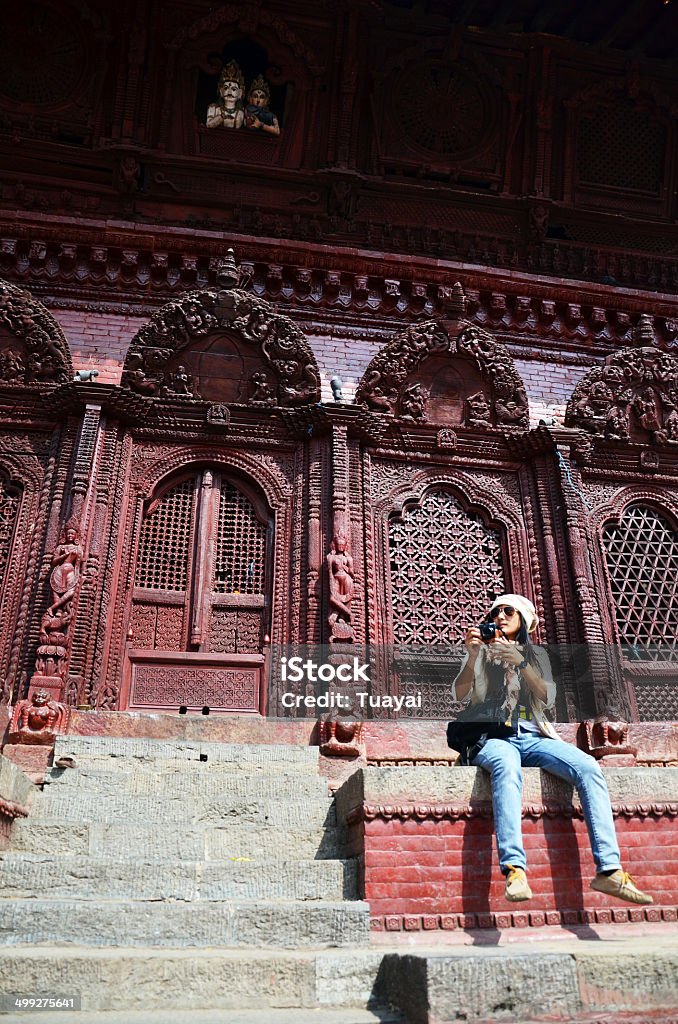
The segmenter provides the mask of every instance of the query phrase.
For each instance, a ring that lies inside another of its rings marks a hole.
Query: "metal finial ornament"
[[[239,279],[239,269],[236,264],[235,259],[235,254],[233,248],[229,248],[225,256],[220,262],[217,269],[217,283],[219,287],[228,289],[236,286]]]
[[[467,299],[462,285],[459,281],[453,285],[452,294],[448,304],[448,309],[449,313],[453,319],[462,319],[465,317],[467,308]]]

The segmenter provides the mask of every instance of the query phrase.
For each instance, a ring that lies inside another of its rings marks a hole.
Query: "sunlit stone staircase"
[[[357,899],[356,863],[342,858],[342,838],[326,783],[318,775],[318,748],[287,745],[235,744],[71,736],[58,739],[54,759],[72,754],[77,767],[49,770],[43,792],[35,794],[29,818],[15,822],[11,849],[0,855],[0,992],[81,995],[83,1011],[72,1019],[87,1021],[287,1021],[299,1024],[322,1017],[323,1024],[351,1024],[395,1018],[372,1008],[372,992],[382,955],[368,949],[369,907]]]

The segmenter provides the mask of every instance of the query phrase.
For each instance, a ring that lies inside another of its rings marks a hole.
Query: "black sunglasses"
[[[492,619],[496,618],[503,612],[507,618],[512,617],[516,610],[513,606],[507,605],[502,606],[498,606],[494,608],[490,611],[489,615]]]

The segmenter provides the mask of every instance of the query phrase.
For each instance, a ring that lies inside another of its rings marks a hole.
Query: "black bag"
[[[447,742],[449,747],[460,753],[459,764],[469,765],[488,739],[503,738],[515,734],[515,729],[510,723],[506,725],[506,713],[503,707],[503,700],[496,699],[477,704],[472,704],[460,712],[456,720],[448,723],[447,730]]]

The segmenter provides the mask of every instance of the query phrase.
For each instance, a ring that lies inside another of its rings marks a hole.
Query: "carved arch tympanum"
[[[55,384],[64,383],[72,379],[73,371],[70,352],[63,331],[48,309],[25,290],[0,279],[0,384]]]
[[[303,334],[290,318],[277,313],[271,305],[236,287],[237,272],[232,261],[219,274],[220,290],[203,290],[190,293],[162,307],[132,340],[124,364],[121,385],[139,394],[160,398],[202,399],[215,405],[292,406],[318,402],[321,398],[317,363]]]
[[[671,354],[646,345],[638,348],[626,348],[609,356],[603,366],[593,368],[576,386],[566,408],[565,425],[579,428],[610,441],[632,442],[661,445],[678,443],[678,359]]]
[[[483,429],[490,427],[529,427],[529,415],[526,391],[506,348],[489,333],[462,319],[451,321],[424,321],[413,324],[395,338],[371,361],[357,388],[356,402],[364,402],[372,409],[396,416],[406,422]]]

